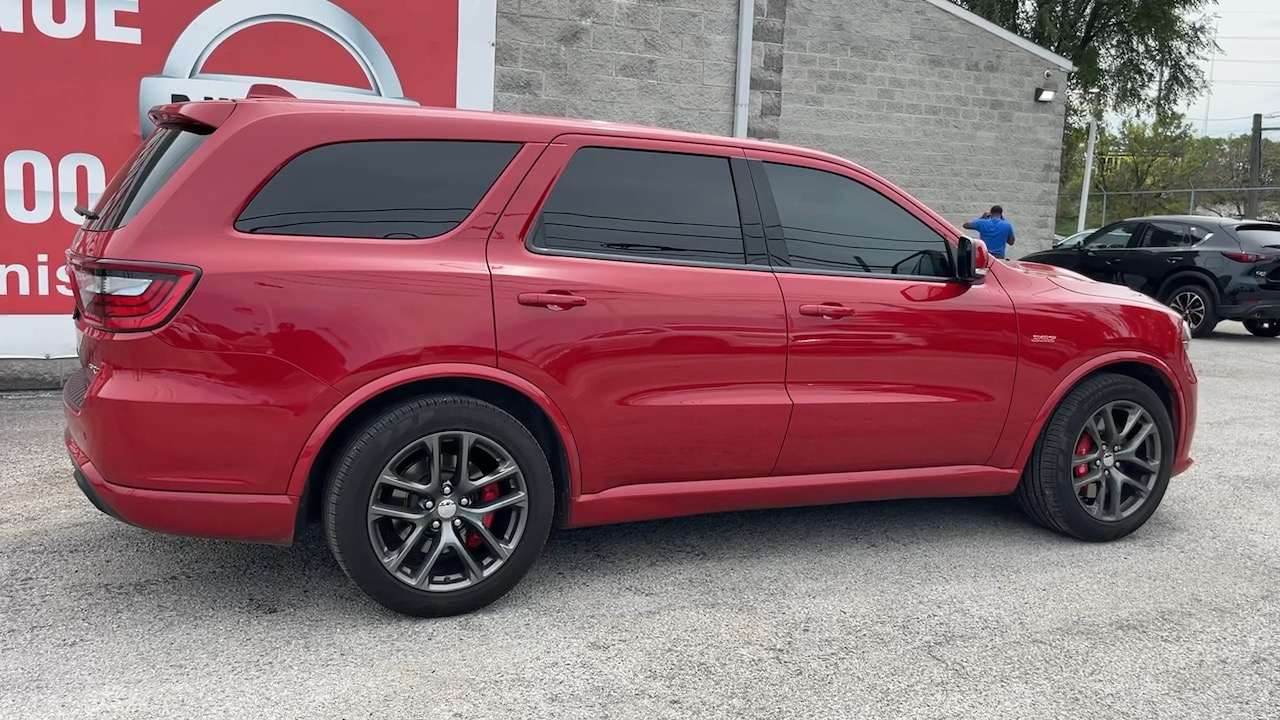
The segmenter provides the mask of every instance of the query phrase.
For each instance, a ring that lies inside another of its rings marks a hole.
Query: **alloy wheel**
[[[1204,299],[1197,293],[1189,290],[1178,293],[1171,299],[1169,306],[1183,316],[1193,329],[1198,328],[1204,321],[1207,314],[1207,309]]]
[[[1145,504],[1154,491],[1160,471],[1162,440],[1157,422],[1145,408],[1131,401],[1115,401],[1106,404],[1090,416],[1077,439],[1071,463],[1073,483],[1076,499],[1090,516],[1104,522],[1117,522],[1130,516]]]
[[[369,535],[375,553],[387,571],[403,583],[424,591],[449,592],[471,587],[493,574],[507,561],[523,536],[529,509],[528,493],[523,473],[509,451],[493,439],[472,432],[446,431],[420,438],[399,451],[382,470],[371,493],[367,515]]]

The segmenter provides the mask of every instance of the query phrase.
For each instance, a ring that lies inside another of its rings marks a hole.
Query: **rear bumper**
[[[68,432],[64,438],[74,466],[76,483],[92,504],[107,515],[133,526],[167,534],[289,546],[293,541],[297,511],[297,499],[282,495],[260,495],[174,491],[159,491],[126,487],[110,483],[101,476]]]

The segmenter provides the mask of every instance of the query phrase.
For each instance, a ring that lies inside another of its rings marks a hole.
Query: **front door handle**
[[[825,303],[823,304],[804,304],[799,307],[800,314],[806,316],[821,317],[827,319],[839,319],[852,316],[857,312],[852,308],[848,308],[837,303]]]
[[[585,305],[588,300],[584,297],[567,293],[548,292],[544,293],[521,293],[516,297],[520,305],[536,307],[544,307],[554,310],[564,310]]]

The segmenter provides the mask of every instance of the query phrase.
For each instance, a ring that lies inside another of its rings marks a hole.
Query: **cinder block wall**
[[[1047,247],[1053,234],[1064,111],[1061,100],[1042,105],[1032,98],[1050,68],[1059,87],[1066,87],[1064,74],[1051,63],[921,0],[755,0],[749,135],[812,147],[846,157],[890,179],[959,225],[993,204],[1003,204],[1021,239],[1012,256]],[[732,134],[738,0],[498,0],[496,110],[635,122],[723,135]]]

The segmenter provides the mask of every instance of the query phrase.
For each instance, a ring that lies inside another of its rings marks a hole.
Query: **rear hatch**
[[[167,106],[152,112],[158,128],[143,141],[114,176],[93,210],[78,209],[86,219],[73,239],[67,257],[75,288],[76,318],[91,327],[110,332],[135,332],[151,330],[167,322],[193,289],[200,272],[198,268],[143,258],[129,257],[119,249],[129,245],[127,239],[145,231],[145,222],[132,222],[195,155],[230,114],[234,106],[230,101]]]
[[[1257,281],[1270,289],[1280,289],[1280,224],[1270,223],[1250,223],[1237,226],[1232,230],[1240,244],[1242,253],[1227,253],[1230,258],[1254,265],[1253,274]]]

